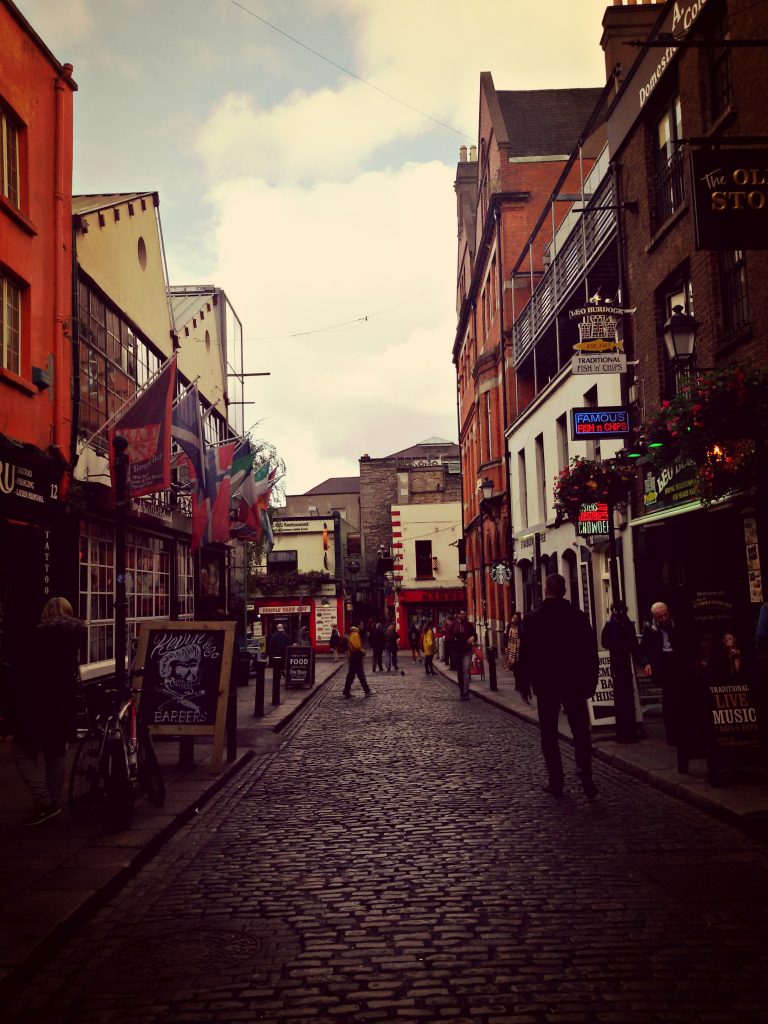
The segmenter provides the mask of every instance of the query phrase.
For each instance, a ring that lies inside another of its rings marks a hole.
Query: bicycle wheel
[[[110,831],[124,831],[132,826],[134,815],[134,797],[133,786],[130,779],[125,747],[121,740],[115,739],[109,742],[105,750],[103,762],[104,782],[106,796],[105,809],[107,826]]]
[[[151,802],[158,807],[164,804],[166,793],[165,784],[149,730],[145,726],[139,729],[138,763],[137,768],[139,789],[146,794]]]
[[[106,797],[103,773],[101,769],[101,757],[103,741],[103,732],[91,728],[79,742],[72,766],[69,783],[69,805],[72,818],[79,823],[91,823],[101,818],[104,812]]]

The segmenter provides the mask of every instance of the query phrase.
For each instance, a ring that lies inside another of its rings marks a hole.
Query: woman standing
[[[422,634],[422,647],[424,655],[425,671],[425,675],[434,675],[433,661],[436,643],[433,628],[431,621],[426,621]]]
[[[514,676],[519,656],[522,620],[520,612],[513,612],[507,632],[507,643],[506,647],[507,663],[508,668]]]
[[[78,681],[79,647],[85,632],[85,624],[74,617],[72,606],[65,598],[57,597],[49,600],[44,607],[41,620],[36,628],[29,675],[17,681],[14,735],[14,761],[36,804],[36,810],[26,824],[33,827],[61,813],[60,799],[64,781],[66,742],[74,732]]]
[[[386,672],[390,672],[393,668],[397,671],[398,665],[397,656],[399,635],[396,631],[394,624],[391,623],[387,628],[385,636],[384,645]]]

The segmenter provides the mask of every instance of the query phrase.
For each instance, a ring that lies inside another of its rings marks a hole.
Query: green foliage
[[[554,507],[559,517],[575,523],[582,505],[594,503],[607,503],[614,507],[622,507],[627,504],[630,489],[636,474],[633,466],[611,460],[605,461],[597,461],[578,456],[571,459],[569,466],[560,471],[555,479],[554,494]]]
[[[265,596],[273,596],[277,594],[315,594],[319,592],[323,584],[331,581],[330,575],[321,571],[297,572],[273,574],[255,573],[250,574],[250,584],[249,591],[258,591]]]

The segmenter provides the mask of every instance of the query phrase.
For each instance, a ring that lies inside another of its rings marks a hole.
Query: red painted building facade
[[[479,147],[462,148],[456,179],[458,229],[457,300],[458,321],[452,357],[457,371],[458,410],[463,486],[463,516],[466,545],[468,612],[490,642],[497,645],[516,602],[511,586],[491,580],[490,567],[510,564],[513,556],[509,493],[509,467],[505,452],[505,429],[531,397],[524,381],[517,381],[512,368],[510,338],[515,308],[525,304],[540,274],[545,252],[533,246],[528,253],[528,265],[515,275],[511,273],[531,236],[537,220],[603,90],[597,89],[546,90],[498,92],[489,73],[480,75]],[[493,497],[481,507],[480,481],[493,483]],[[563,188],[577,189],[578,168],[574,168]]]
[[[25,642],[26,630],[37,622],[45,599],[64,592],[76,605],[75,594],[67,593],[57,562],[57,552],[67,548],[61,539],[70,532],[64,506],[72,458],[71,386],[72,246],[71,218],[74,84],[71,65],[60,64],[10,0],[0,0],[0,355],[0,649],[0,664],[7,667],[14,659],[15,650]]]

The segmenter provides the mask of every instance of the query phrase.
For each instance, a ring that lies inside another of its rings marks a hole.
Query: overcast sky
[[[72,62],[79,90],[75,97],[75,194],[157,190],[172,284],[214,284],[225,289],[244,326],[246,370],[271,372],[248,384],[245,424],[257,423],[254,435],[274,443],[287,464],[286,490],[299,494],[331,476],[356,475],[360,455],[383,456],[435,435],[456,441],[455,371],[450,361],[455,327],[456,216],[453,183],[460,145],[477,143],[479,73],[490,70],[497,89],[601,86],[605,80],[600,37],[604,0],[162,0],[16,0],[17,5],[61,63]]]

